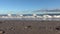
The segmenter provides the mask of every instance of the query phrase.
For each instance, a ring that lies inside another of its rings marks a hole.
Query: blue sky
[[[0,0],[0,14],[13,13],[22,13],[20,14],[29,13],[35,13],[30,10],[44,9],[58,9],[56,8],[60,9],[60,0]]]

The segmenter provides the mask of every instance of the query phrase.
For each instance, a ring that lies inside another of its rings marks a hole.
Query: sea
[[[60,18],[0,18],[0,20],[40,20],[40,21],[44,20],[45,22],[45,20],[50,21],[60,21]],[[23,16],[33,16],[33,14],[23,14]],[[0,16],[8,16],[8,14],[0,14]],[[35,14],[38,16],[42,16],[46,14],[44,14]],[[47,14],[52,16],[55,15],[60,15],[60,14]],[[12,16],[18,16],[16,14],[12,14]]]

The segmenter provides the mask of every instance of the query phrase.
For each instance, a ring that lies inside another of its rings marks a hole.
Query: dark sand
[[[1,21],[0,19],[0,31],[3,31],[3,34],[60,34],[60,21],[35,21],[27,20],[29,21],[23,20],[3,20]]]

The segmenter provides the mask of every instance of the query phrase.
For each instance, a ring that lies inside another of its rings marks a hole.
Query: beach
[[[60,33],[60,21],[44,21],[32,20],[0,20],[0,31],[3,31],[3,34],[60,34],[59,31]]]

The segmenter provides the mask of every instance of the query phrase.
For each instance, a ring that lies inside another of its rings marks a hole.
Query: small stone
[[[28,27],[25,27],[26,30]]]
[[[3,31],[0,31],[0,34],[3,34]]]
[[[32,27],[30,26],[26,26],[25,29],[30,28]]]

